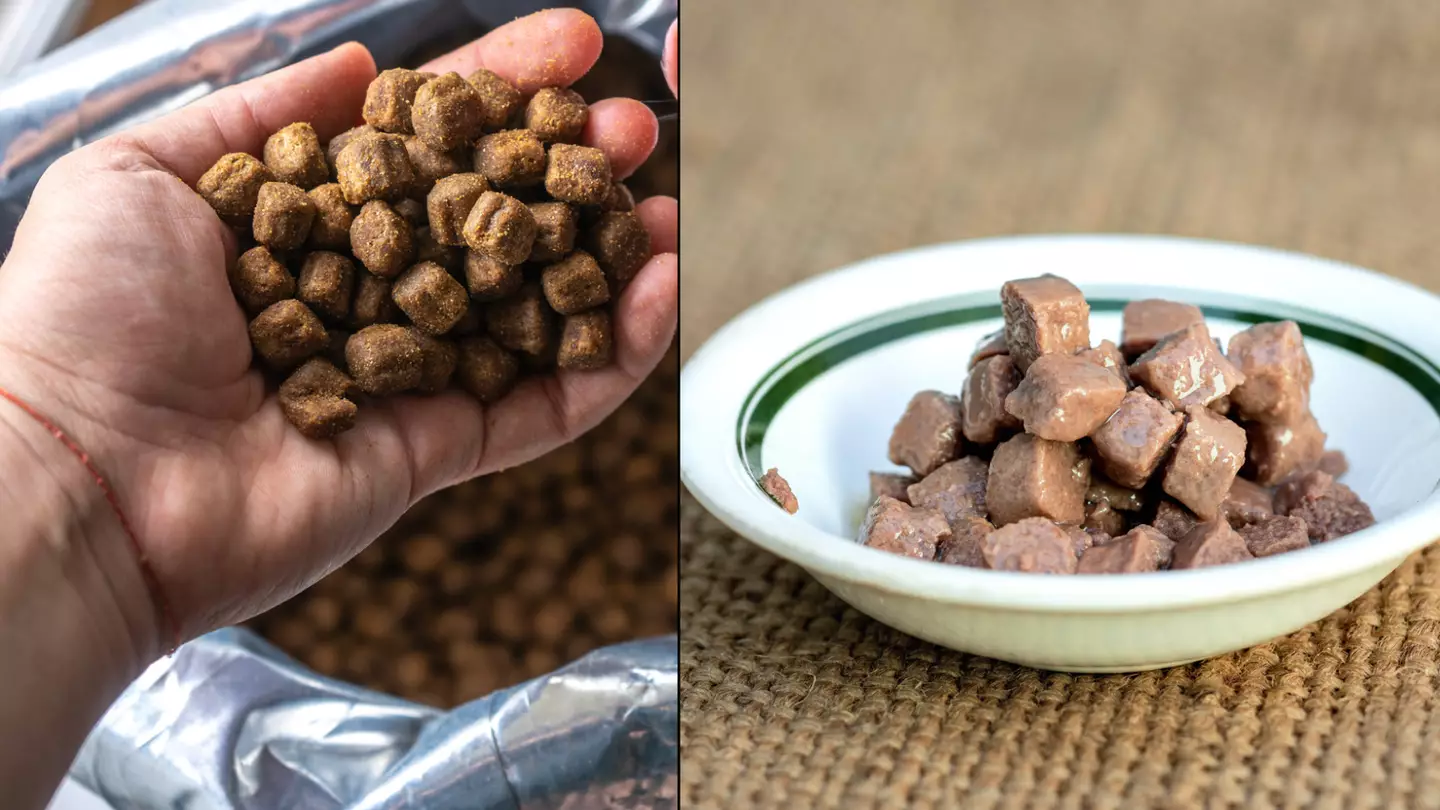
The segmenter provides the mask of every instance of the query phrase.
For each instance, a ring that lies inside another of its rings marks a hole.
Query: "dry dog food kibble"
[[[1334,479],[1349,467],[1342,452],[1324,449],[1326,438],[1309,407],[1314,372],[1298,326],[1289,321],[1258,324],[1233,334],[1227,352],[1194,305],[1153,299],[1133,302],[1124,308],[1121,344],[1103,339],[1091,345],[1088,305],[1079,289],[1058,276],[1049,275],[1006,283],[1000,293],[1005,328],[980,340],[971,353],[960,397],[932,389],[914,394],[891,434],[887,458],[911,472],[870,472],[870,508],[859,533],[862,544],[901,555],[970,567],[1054,574],[1124,574],[1215,566],[1296,551],[1373,525],[1375,516],[1355,492]]]
[[[580,144],[590,111],[577,92],[544,87],[529,98],[502,77],[483,68],[465,78],[400,69],[382,72],[366,91],[362,125],[334,135],[299,121],[270,134],[260,155],[226,154],[196,182],[195,191],[250,245],[227,272],[233,294],[247,315],[256,365],[289,374],[278,390],[281,410],[304,436],[327,439],[355,426],[371,397],[438,393],[454,386],[489,404],[507,395],[526,373],[591,372],[613,364],[619,325],[612,322],[613,307],[624,288],[651,258],[651,242],[628,187],[614,179],[606,153]],[[957,421],[950,443],[960,441]]]

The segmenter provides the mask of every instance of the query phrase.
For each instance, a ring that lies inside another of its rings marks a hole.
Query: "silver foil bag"
[[[678,752],[677,639],[673,636],[600,649],[551,674],[444,712],[315,675],[248,631],[229,628],[182,646],[173,657],[155,663],[123,694],[88,738],[69,775],[119,810],[453,810],[535,810],[595,808],[673,808],[678,802]]]

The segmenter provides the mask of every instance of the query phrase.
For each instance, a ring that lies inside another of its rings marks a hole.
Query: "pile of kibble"
[[[310,123],[294,123],[269,137],[261,158],[242,153],[225,155],[198,181],[196,189],[224,219],[256,244],[241,254],[229,276],[235,296],[250,317],[249,333],[258,363],[284,378],[278,396],[286,416],[306,437],[333,437],[353,427],[361,397],[438,393],[455,384],[486,404],[510,393],[522,371],[593,370],[612,362],[611,304],[651,256],[651,243],[626,185],[613,179],[609,161],[600,149],[578,145],[588,119],[588,105],[576,91],[545,87],[528,98],[502,78],[482,68],[466,78],[393,68],[380,74],[367,91],[363,124],[322,144]]]

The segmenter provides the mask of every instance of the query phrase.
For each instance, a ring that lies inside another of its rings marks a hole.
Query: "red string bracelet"
[[[12,403],[40,424],[80,461],[100,488],[119,521],[139,565],[142,577],[160,615],[162,633],[168,630],[171,636],[171,642],[167,655],[173,655],[180,642],[180,632],[167,600],[132,527],[120,506],[118,498],[100,471],[96,468],[88,454],[59,427],[29,404],[7,390],[0,388],[0,397]]]

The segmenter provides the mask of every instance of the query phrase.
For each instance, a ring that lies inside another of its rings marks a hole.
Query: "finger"
[[[275,72],[219,91],[183,109],[117,136],[135,144],[190,186],[224,154],[236,152],[259,154],[270,134],[295,122],[310,122],[323,142],[353,126],[369,85],[377,73],[373,60],[365,47],[352,43]]]
[[[629,176],[647,160],[658,142],[659,126],[657,118],[649,108],[638,101],[625,98],[604,99],[590,105],[588,119],[583,136],[584,143],[603,151],[609,159],[615,179],[623,179]]]
[[[593,18],[581,11],[561,8],[541,11],[513,21],[490,32],[480,39],[429,63],[420,69],[436,73],[457,72],[463,76],[483,67],[507,79],[528,94],[546,86],[568,86],[583,77],[596,63],[603,47],[603,34]]]
[[[657,254],[678,252],[678,235],[679,219],[678,202],[672,197],[657,196],[645,200],[636,206],[636,213],[650,234],[653,252]]]
[[[678,100],[679,91],[679,60],[678,19],[672,23],[666,37],[662,59],[662,67],[668,85]]]

